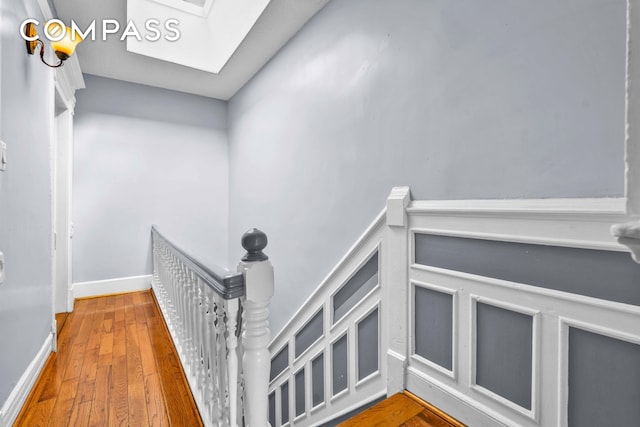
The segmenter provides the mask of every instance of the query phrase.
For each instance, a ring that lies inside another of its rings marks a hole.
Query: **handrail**
[[[269,351],[268,306],[274,290],[273,267],[263,251],[267,244],[267,235],[258,229],[251,229],[242,236],[241,244],[247,252],[238,264],[238,273],[232,273],[207,266],[171,242],[159,232],[156,226],[152,226],[153,260],[153,273],[152,288],[177,350],[190,387],[205,426],[236,427],[243,425],[254,427],[268,427],[267,398],[270,356]]]
[[[239,272],[234,273],[220,272],[213,271],[217,267],[208,267],[201,263],[194,257],[166,238],[158,229],[155,225],[152,225],[152,238],[161,240],[174,251],[175,255],[194,272],[199,275],[206,284],[219,295],[226,300],[237,298],[245,295],[245,282],[243,274]]]

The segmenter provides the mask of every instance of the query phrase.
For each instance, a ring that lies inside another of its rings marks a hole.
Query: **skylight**
[[[158,3],[198,16],[207,17],[215,0],[152,0]]]
[[[178,37],[171,40],[164,38],[152,41],[142,38],[128,37],[126,41],[127,51],[174,63],[212,73],[219,73],[260,17],[260,16],[271,0],[244,0],[240,3],[236,0],[127,0],[127,19],[134,22],[138,28],[145,28],[150,19],[159,22],[159,27],[172,20],[179,31]]]

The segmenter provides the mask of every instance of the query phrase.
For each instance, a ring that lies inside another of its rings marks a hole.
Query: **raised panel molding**
[[[610,230],[613,224],[629,221],[625,209],[625,198],[612,198],[610,199],[552,199],[506,200],[428,201],[412,202],[407,209],[410,216],[409,222],[413,233],[417,231],[429,234],[442,234],[459,237],[484,238],[501,241],[521,242],[581,248],[629,252],[628,248],[617,242]]]

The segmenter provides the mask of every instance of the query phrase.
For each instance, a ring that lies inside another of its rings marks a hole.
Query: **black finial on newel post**
[[[268,260],[268,256],[261,251],[266,247],[268,242],[266,234],[260,230],[255,228],[252,228],[243,234],[241,241],[242,246],[248,252],[242,257],[242,261],[263,261]]]

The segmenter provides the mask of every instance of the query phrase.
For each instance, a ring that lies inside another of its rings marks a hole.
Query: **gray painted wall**
[[[52,311],[51,194],[50,136],[53,114],[53,71],[42,64],[37,56],[31,57],[26,54],[24,43],[18,39],[18,27],[23,20],[31,16],[42,20],[35,0],[2,0],[1,17],[2,54],[0,63],[2,67],[2,116],[0,124],[0,136],[7,144],[7,170],[0,173],[0,251],[4,252],[6,263],[6,278],[0,289],[0,400],[2,406],[19,379],[38,352],[51,328]]]
[[[415,199],[594,197],[623,195],[624,91],[626,5],[624,0],[583,0],[519,2],[460,0],[337,0],[330,3],[299,32],[229,103],[230,177],[230,260],[241,255],[233,237],[252,226],[261,227],[271,238],[267,251],[276,267],[276,292],[271,311],[273,333],[278,331],[336,263],[383,206],[392,186],[410,185]]]
[[[226,102],[88,75],[84,77],[87,88],[77,93],[74,136],[73,218],[75,229],[73,240],[73,283],[151,274],[150,227],[156,223],[166,236],[204,261],[223,266],[227,264],[228,202],[228,159],[226,128]]]

